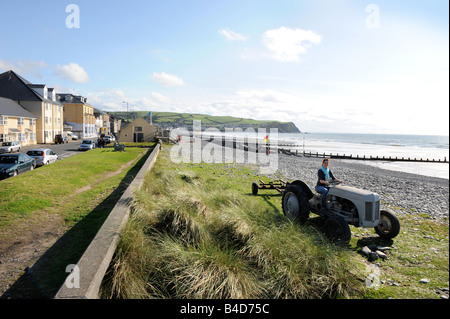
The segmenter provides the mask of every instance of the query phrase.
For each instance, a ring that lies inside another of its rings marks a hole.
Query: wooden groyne
[[[295,150],[280,148],[278,148],[278,152],[294,155],[306,157],[325,158],[325,157],[333,159],[363,160],[388,161],[416,162],[440,163],[449,163],[448,159],[445,156],[444,159],[431,159],[427,158],[407,157],[378,156],[367,156],[351,155],[334,153],[328,153],[310,152]]]

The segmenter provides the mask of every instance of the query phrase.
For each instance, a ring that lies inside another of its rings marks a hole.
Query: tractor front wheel
[[[386,210],[381,210],[380,213],[380,220],[377,226],[374,228],[377,234],[382,238],[386,239],[390,239],[395,237],[399,234],[400,228],[400,223],[398,219],[392,211]]]

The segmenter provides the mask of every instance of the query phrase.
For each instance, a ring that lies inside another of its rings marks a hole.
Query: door
[[[28,166],[29,165],[26,161],[25,157],[21,155],[20,154],[18,160],[19,164],[18,169],[17,168],[19,174],[22,173],[26,172],[29,169]]]
[[[134,136],[134,142],[143,142],[144,138],[144,134],[142,133],[135,133]]]

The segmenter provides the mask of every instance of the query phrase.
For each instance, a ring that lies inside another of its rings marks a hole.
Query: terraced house
[[[55,89],[49,88],[44,84],[34,84],[28,81],[13,71],[11,70],[0,74],[0,97],[10,99],[35,116],[35,123],[24,129],[25,122],[19,117],[17,125],[22,127],[13,129],[11,132],[8,127],[8,134],[15,134],[12,138],[20,138],[22,143],[34,144],[39,143],[52,143],[55,135],[63,133],[63,106],[57,99]],[[32,126],[35,126],[35,133],[32,132]],[[25,140],[23,135],[25,133]],[[11,138],[11,136],[6,137]]]
[[[25,109],[13,100],[0,97],[0,143],[4,142],[19,141],[22,146],[36,144],[36,121],[37,117]]]
[[[69,93],[64,93],[60,94],[57,94],[57,98],[64,106],[64,122],[71,126],[72,126],[72,132],[76,134],[81,138],[93,138],[97,137],[96,126],[95,128],[96,119],[94,113],[94,107],[87,103],[87,98],[78,95],[74,95]]]

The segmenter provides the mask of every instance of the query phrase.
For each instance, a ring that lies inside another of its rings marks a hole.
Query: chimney
[[[49,99],[50,99],[56,102],[56,92],[54,88],[48,88],[48,93]]]

